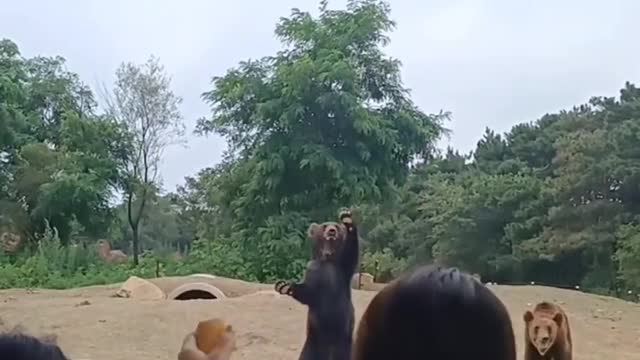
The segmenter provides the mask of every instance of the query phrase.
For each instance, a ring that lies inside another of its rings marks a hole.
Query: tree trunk
[[[132,248],[133,254],[133,261],[135,267],[139,264],[138,253],[139,255],[139,239],[138,226],[139,222],[135,224],[130,224],[132,228],[132,234],[133,250]]]
[[[138,213],[134,220],[133,211],[133,194],[134,193],[130,192],[127,197],[127,206],[128,220],[130,227],[132,231],[132,243],[133,261],[135,267],[139,264],[138,254],[139,252],[139,220],[141,215],[142,207]]]

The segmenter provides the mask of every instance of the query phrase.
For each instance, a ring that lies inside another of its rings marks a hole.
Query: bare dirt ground
[[[6,327],[20,325],[34,335],[57,334],[59,344],[71,359],[111,360],[150,359],[175,359],[183,338],[200,320],[211,317],[223,317],[233,325],[239,335],[238,348],[232,359],[247,359],[276,360],[297,359],[305,333],[305,308],[290,298],[278,295],[270,290],[270,286],[256,284],[252,292],[245,282],[230,281],[218,285],[224,292],[235,296],[223,300],[157,301],[143,301],[110,297],[118,285],[84,288],[64,291],[19,289],[0,291],[0,315]],[[611,298],[589,295],[575,291],[533,286],[490,286],[507,305],[511,314],[517,338],[519,358],[522,358],[523,325],[522,313],[538,301],[547,300],[561,304],[568,313],[574,340],[574,358],[585,360],[640,360],[640,305]],[[375,292],[370,291],[354,291],[354,300],[358,319]]]

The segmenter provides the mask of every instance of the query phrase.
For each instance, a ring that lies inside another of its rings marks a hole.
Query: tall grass
[[[56,230],[47,226],[44,232],[37,237],[35,251],[8,256],[0,251],[0,289],[17,288],[39,288],[62,289],[95,285],[103,285],[121,282],[134,275],[143,278],[150,278],[158,276],[176,276],[194,273],[209,273],[248,280],[256,280],[246,270],[245,263],[237,250],[227,245],[206,243],[204,240],[193,243],[191,255],[177,262],[164,254],[145,253],[141,255],[139,264],[136,268],[129,262],[121,264],[109,264],[103,261],[98,254],[95,246],[85,246],[74,244],[66,246],[61,243]]]

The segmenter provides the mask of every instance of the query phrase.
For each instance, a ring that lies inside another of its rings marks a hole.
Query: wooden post
[[[374,267],[373,281],[376,282],[378,273],[379,271],[379,262],[377,259],[374,264],[375,269]]]
[[[360,268],[360,270],[358,276],[358,289],[360,290],[362,288],[362,284],[361,280],[362,276],[362,273],[364,269],[363,265],[361,263]]]

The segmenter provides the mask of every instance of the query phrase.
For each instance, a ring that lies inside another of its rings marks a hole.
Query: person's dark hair
[[[69,360],[57,345],[46,343],[37,338],[30,335],[19,333],[6,333],[0,335],[0,359],[15,360]]]
[[[514,333],[510,317],[505,305],[493,292],[470,275],[454,268],[426,265],[408,272],[387,285],[374,296],[362,316],[359,325],[354,346],[354,360],[421,359],[456,360],[484,359],[499,360],[517,360]]]

